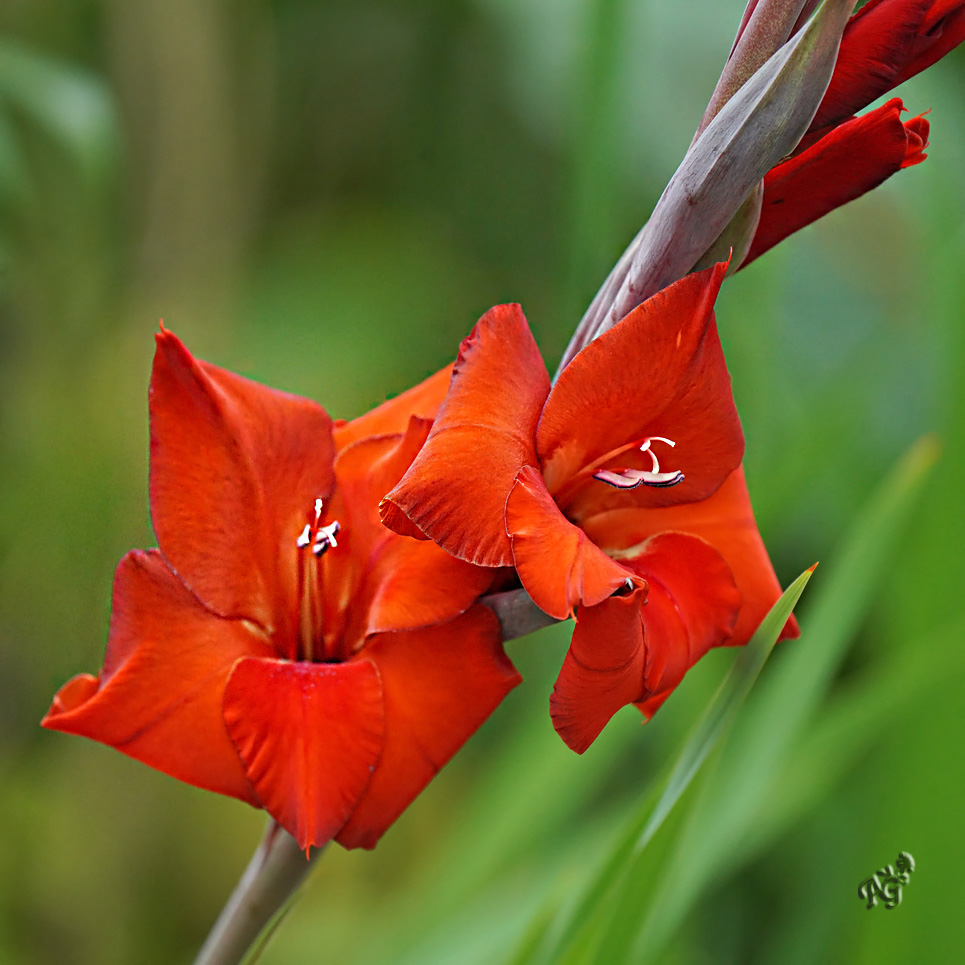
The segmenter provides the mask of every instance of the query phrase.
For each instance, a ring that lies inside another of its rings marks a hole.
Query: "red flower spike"
[[[296,838],[303,849],[319,846],[331,840],[345,824],[366,789],[381,755],[385,726],[381,683],[375,666],[366,660],[340,664],[322,664],[249,658],[237,662],[224,691],[224,723],[250,779],[267,811]]]
[[[903,124],[899,115],[904,109],[900,99],[894,98],[877,109],[861,117],[855,117],[831,129],[802,152],[771,170],[765,178],[761,218],[750,249],[743,263],[744,267],[787,236],[872,189],[903,168],[919,163],[927,157],[923,152],[928,143],[929,123],[924,117],[916,117]]]
[[[394,633],[375,636],[365,651],[380,670],[387,724],[382,756],[369,787],[337,839],[343,846],[373,848],[381,835],[521,679],[501,649],[499,624],[489,608],[477,605],[447,625],[432,627],[418,633]]]
[[[577,628],[552,701],[554,723],[568,745],[584,751],[617,709],[632,702],[651,714],[694,662],[711,646],[744,641],[781,592],[754,523],[740,467],[743,441],[713,315],[713,304],[728,265],[721,264],[668,286],[576,355],[546,398],[543,364],[534,360],[530,334],[507,312],[486,316],[485,334],[466,343],[436,426],[388,503],[401,515],[397,494],[404,489],[406,504],[420,507],[416,523],[451,552],[454,518],[494,529],[479,513],[501,511],[518,579],[538,606],[558,620],[577,613]],[[474,409],[504,428],[487,442],[498,449],[474,451],[438,427],[455,411],[468,426]],[[519,385],[519,372],[531,372],[529,388]]]
[[[488,311],[462,343],[447,396],[417,462],[386,497],[381,507],[383,523],[397,532],[410,535],[412,525],[457,558],[488,566],[512,566],[512,552],[502,524],[506,496],[521,466],[536,463],[533,441],[540,410],[549,392],[549,377],[519,305],[502,305]],[[480,474],[488,481],[484,488],[476,484]],[[433,482],[441,477],[447,480],[443,488]]]
[[[472,606],[495,574],[453,558],[431,543],[406,540],[382,527],[377,513],[380,497],[399,481],[428,435],[431,415],[438,405],[444,372],[360,420],[340,426],[337,458],[328,415],[311,401],[277,392],[192,358],[172,333],[161,330],[151,384],[151,506],[161,550],[130,553],[118,567],[107,653],[101,675],[75,677],[57,695],[43,725],[97,739],[182,780],[265,807],[307,849],[322,845],[351,825],[343,840],[370,846],[519,680],[503,653],[496,619]],[[449,680],[459,698],[435,704],[424,691],[436,679]],[[383,642],[389,638],[405,648],[404,660]],[[406,703],[405,693],[422,694],[418,702]],[[445,735],[432,745],[432,728]],[[413,746],[430,748],[422,758]],[[389,684],[382,676],[383,653]]]

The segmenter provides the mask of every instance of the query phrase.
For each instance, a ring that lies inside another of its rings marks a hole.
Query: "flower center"
[[[330,548],[337,547],[336,535],[340,529],[340,523],[336,520],[327,526],[318,526],[324,504],[321,498],[316,498],[315,503],[315,516],[314,525],[308,522],[295,543],[299,548],[312,547],[312,551],[316,558],[320,557]]]
[[[641,485],[661,488],[675,486],[684,480],[684,474],[679,471],[661,471],[658,458],[652,447],[653,442],[660,442],[674,448],[676,442],[664,437],[655,436],[646,438],[639,447],[640,452],[646,452],[650,457],[652,465],[650,470],[640,470],[631,468],[601,469],[593,473],[593,478],[616,488],[625,489],[634,489]]]
[[[338,546],[336,537],[340,530],[340,524],[336,519],[327,525],[321,525],[324,507],[323,498],[316,498],[314,505],[314,518],[306,524],[295,542],[300,550],[310,548],[314,560],[299,553],[298,575],[300,604],[298,652],[294,659],[312,661],[323,656],[315,650],[322,644],[322,609],[320,597],[319,561],[328,550]]]

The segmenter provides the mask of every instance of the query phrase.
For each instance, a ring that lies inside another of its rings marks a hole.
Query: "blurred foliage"
[[[113,566],[127,548],[152,544],[146,505],[146,386],[159,316],[201,357],[322,402],[337,417],[353,416],[447,362],[477,316],[497,301],[520,300],[551,364],[607,270],[643,220],[686,147],[734,34],[741,0],[351,0],[6,0],[0,8],[0,962],[16,965],[189,961],[257,842],[264,816],[240,804],[184,786],[100,746],[41,731],[36,724],[62,681],[101,662]],[[759,849],[730,842],[738,857],[692,907],[664,953],[666,962],[949,962],[965,942],[957,898],[965,847],[958,806],[965,789],[961,722],[965,444],[965,199],[960,184],[965,145],[965,52],[960,50],[900,91],[913,113],[931,108],[930,159],[789,241],[726,284],[717,313],[748,441],[747,472],[762,528],[784,582],[829,551],[899,454],[926,431],[937,431],[944,454],[905,539],[889,556],[887,585],[866,613],[815,717],[790,747]],[[560,627],[510,645],[526,681],[371,854],[332,849],[262,959],[269,965],[501,961],[517,945],[533,917],[574,896],[732,663],[731,652],[711,653],[646,729],[626,710],[582,759],[570,754],[551,730],[545,702],[568,638]],[[867,912],[856,896],[858,882],[905,848],[919,863],[900,910]],[[813,648],[805,599],[802,641],[779,647],[761,681]]]

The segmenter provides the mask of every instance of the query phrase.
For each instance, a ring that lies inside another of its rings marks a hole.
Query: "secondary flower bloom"
[[[488,566],[515,566],[520,582],[539,607],[558,620],[576,613],[575,633],[550,704],[555,727],[569,746],[582,753],[618,709],[632,702],[649,718],[710,646],[744,644],[781,591],[755,525],[741,468],[743,438],[714,321],[713,305],[727,266],[723,264],[678,281],[637,308],[575,356],[551,390],[546,370],[519,305],[498,306],[483,316],[461,347],[449,391],[426,443],[405,476],[382,503],[382,519],[396,532],[433,540],[460,559]]]
[[[275,391],[193,358],[173,333],[159,333],[150,390],[151,453],[150,504],[159,549],[129,552],[116,569],[107,653],[99,676],[78,675],[57,693],[43,726],[98,740],[183,781],[263,807],[307,849],[334,838],[347,847],[371,847],[520,679],[503,652],[499,625],[491,611],[475,602],[494,574],[450,557],[434,545],[402,539],[380,526],[378,499],[401,477],[425,439],[449,378],[446,370],[354,422],[335,426],[322,408],[309,400]]]
[[[861,118],[854,113],[940,59],[965,39],[965,2],[961,0],[871,0],[848,20],[832,79],[807,134],[790,159],[774,167],[765,178],[760,222],[743,267],[787,236],[877,186],[899,170],[925,160],[930,124],[920,115],[902,123],[903,103],[896,97]]]

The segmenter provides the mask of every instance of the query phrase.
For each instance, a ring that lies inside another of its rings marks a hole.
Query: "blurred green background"
[[[595,288],[646,216],[687,145],[733,37],[743,0],[5,0],[0,7],[0,963],[27,965],[190,961],[261,835],[262,813],[178,783],[101,746],[38,728],[54,690],[75,672],[97,670],[104,650],[112,569],[127,548],[153,544],[146,503],[146,391],[159,316],[202,358],[320,401],[335,417],[352,417],[446,363],[479,314],[498,301],[520,300],[552,368]],[[872,705],[847,765],[824,773],[819,756],[803,806],[789,809],[764,844],[731,842],[743,859],[704,889],[660,956],[664,962],[952,962],[965,946],[962,716],[965,441],[965,101],[963,49],[900,90],[913,114],[932,109],[929,160],[784,244],[726,285],[717,312],[747,438],[747,472],[760,523],[783,582],[833,553],[840,534],[899,455],[922,433],[938,431],[944,455],[808,734],[821,725],[829,742]],[[262,960],[268,965],[504,962],[535,913],[576,889],[603,854],[622,818],[673,751],[733,658],[712,652],[645,730],[627,709],[581,759],[554,737],[545,703],[568,638],[560,627],[508,646],[527,680],[371,853],[331,849]],[[905,849],[919,864],[900,909],[865,911],[857,884]],[[803,601],[803,640],[778,649],[764,677],[794,648],[808,648],[808,595],[821,590],[822,567]]]

